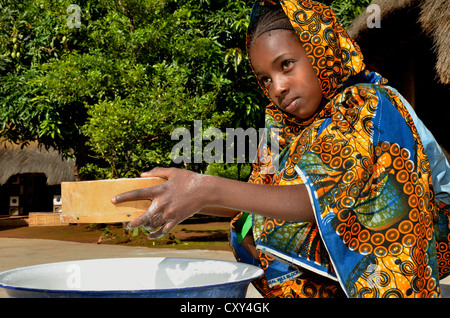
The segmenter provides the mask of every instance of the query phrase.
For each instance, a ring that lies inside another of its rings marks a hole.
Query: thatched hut
[[[54,198],[60,194],[60,184],[64,181],[74,181],[74,161],[63,159],[57,151],[51,148],[47,150],[38,146],[37,142],[31,142],[28,146],[21,148],[21,146],[4,142],[0,142],[0,215],[25,215],[31,212],[49,212],[53,211],[54,205]]]
[[[450,127],[449,123],[450,107],[450,0],[374,0],[372,4],[378,5],[380,22],[379,27],[373,27],[372,20],[375,16],[375,11],[368,10],[356,19],[348,29],[349,35],[353,37],[361,47],[367,65],[372,69],[380,73],[389,80],[389,84],[400,91],[415,109],[419,116],[433,134],[444,149],[450,151]]]

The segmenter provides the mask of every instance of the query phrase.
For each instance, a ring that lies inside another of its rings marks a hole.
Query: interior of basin
[[[250,280],[260,275],[258,268],[239,263],[225,261],[175,258],[113,258],[56,263],[31,266],[8,271],[0,275],[0,283],[7,287],[18,287],[30,289],[51,290],[95,291],[134,290],[155,290],[206,286]]]

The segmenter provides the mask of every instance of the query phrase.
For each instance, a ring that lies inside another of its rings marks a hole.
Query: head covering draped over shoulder
[[[387,81],[377,73],[367,71],[360,50],[337,21],[331,8],[317,2],[304,0],[256,1],[252,12],[247,41],[248,46],[259,35],[274,29],[290,29],[287,20],[298,36],[315,71],[327,103],[313,118],[303,121],[281,110],[271,102],[266,108],[267,143],[259,148],[260,161],[255,165],[249,182],[262,184],[285,185],[303,184],[307,188],[316,219],[315,223],[293,222],[250,214],[252,231],[267,281],[266,291],[273,296],[294,295],[300,296],[303,292],[301,278],[312,272],[337,282],[348,297],[438,297],[440,293],[439,280],[450,272],[449,254],[444,251],[450,250],[448,218],[440,212],[433,195],[430,166],[416,128],[400,94],[386,85]],[[240,214],[232,223],[232,232],[239,232],[239,221],[244,214]],[[320,286],[316,286],[316,296],[320,294]]]

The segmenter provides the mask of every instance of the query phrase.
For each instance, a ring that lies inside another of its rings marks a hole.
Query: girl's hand
[[[182,221],[199,212],[212,215],[233,216],[239,211],[245,211],[267,217],[295,222],[315,222],[314,210],[311,204],[308,190],[304,184],[285,186],[255,184],[218,177],[198,174],[191,171],[173,168],[156,168],[149,172],[143,173],[141,177],[160,177],[169,180],[159,185],[135,190],[120,194],[112,199],[113,204],[127,201],[142,200],[151,200],[152,204],[146,212],[129,223],[127,227],[132,228],[143,226],[152,231],[148,238],[158,238],[166,234]]]
[[[182,221],[194,215],[207,205],[205,198],[208,197],[202,192],[205,188],[202,184],[204,179],[208,177],[191,171],[173,168],[156,168],[148,172],[143,173],[141,177],[159,177],[169,180],[159,185],[135,190],[120,194],[110,200],[115,204],[127,201],[144,200],[151,200],[152,204],[146,212],[129,223],[127,227],[130,229],[143,226],[150,231],[149,238],[156,239],[165,235],[178,224]]]

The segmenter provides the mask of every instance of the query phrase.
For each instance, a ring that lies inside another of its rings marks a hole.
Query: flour
[[[194,174],[191,179],[188,185],[187,189],[194,194],[198,194],[200,184],[202,183],[204,178],[209,176],[205,175],[197,174]]]
[[[130,230],[136,228],[140,226],[142,226],[149,230],[153,230],[153,227],[151,227],[152,222],[155,218],[154,214],[157,209],[158,205],[158,201],[153,201],[148,211],[137,218],[139,219],[139,225],[130,225],[130,223],[136,224],[135,223],[137,222],[128,222],[126,225],[126,229]]]

